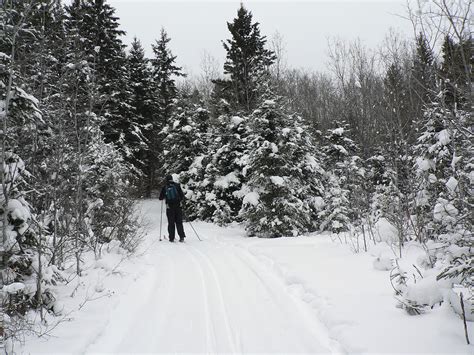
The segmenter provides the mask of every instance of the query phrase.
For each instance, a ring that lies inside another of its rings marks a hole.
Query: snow
[[[457,190],[458,182],[456,178],[452,177],[450,177],[446,183],[446,186],[449,192],[452,193],[456,192]]]
[[[340,127],[339,128],[333,129],[331,132],[332,134],[340,136],[344,135],[344,128]]]
[[[393,259],[389,257],[378,256],[373,262],[374,269],[381,271],[389,271],[393,269]]]
[[[10,199],[8,202],[8,206],[7,208],[12,219],[16,221],[17,220],[26,221],[30,218],[30,214],[28,210],[19,200],[15,199]]]
[[[193,128],[189,125],[185,125],[187,126],[182,127],[182,131],[187,133],[191,132]]]
[[[271,147],[272,153],[276,154],[276,152],[277,154],[279,150],[277,145],[275,143],[271,143],[270,145]]]
[[[444,146],[450,143],[451,140],[449,131],[446,128],[438,133],[438,140],[440,144]]]
[[[282,177],[278,176],[270,176],[270,179],[273,184],[279,186],[283,186],[285,185],[285,181]]]
[[[465,310],[464,314],[465,314],[467,320],[474,323],[474,303],[472,300],[474,289],[469,289],[465,287],[458,286],[451,290],[450,290],[447,297],[454,311],[460,316],[462,316],[461,295],[463,300]]]
[[[258,205],[259,201],[259,195],[257,192],[253,191],[246,194],[243,199],[243,205],[250,204],[254,206]]]
[[[20,282],[16,282],[5,286],[0,290],[3,292],[9,294],[14,294],[20,291],[24,290],[25,286],[26,285]]]
[[[344,155],[348,155],[348,153],[346,149],[341,145],[336,145],[336,144],[332,146],[335,150],[337,150],[340,154]]]
[[[214,183],[214,187],[220,188],[224,190],[228,188],[231,184],[239,184],[240,182],[234,171],[230,173],[224,176],[218,177]]]
[[[214,193],[210,192],[206,192],[206,194],[205,198],[207,201],[211,201],[216,200],[216,195]]]
[[[233,116],[231,119],[232,124],[236,126],[240,125],[244,120],[244,119],[238,116]]]
[[[56,287],[59,297],[57,308],[65,319],[51,331],[51,337],[36,338],[30,334],[24,344],[17,344],[18,353],[300,353],[473,353],[474,346],[465,345],[463,323],[447,301],[419,316],[411,316],[397,307],[388,273],[373,269],[374,255],[382,260],[394,256],[389,244],[379,243],[366,253],[353,254],[349,247],[333,242],[329,236],[315,234],[304,237],[268,239],[245,238],[244,230],[235,224],[225,228],[202,222],[192,222],[203,241],[198,240],[189,224],[185,224],[186,244],[172,244],[166,241],[159,242],[160,201],[147,200],[140,203],[149,229],[146,239],[135,257],[124,259],[119,247],[115,244],[106,247],[99,263],[90,254],[85,260],[84,275],[78,278],[71,273],[71,281],[66,285]],[[408,268],[423,251],[408,245],[404,268]],[[425,296],[431,292],[432,275],[426,274],[427,281],[416,291]],[[474,326],[468,321],[468,331],[472,334]],[[433,294],[432,302],[439,300],[439,294]],[[52,317],[48,315],[48,322],[52,325]]]
[[[39,103],[39,100],[35,97],[34,96],[27,93],[22,89],[18,87],[15,87],[15,89],[20,97],[32,102],[33,103],[36,105],[40,104]]]
[[[434,169],[434,164],[431,160],[423,158],[417,158],[416,163],[417,167],[422,171],[427,171],[431,169]]]
[[[447,200],[442,198],[439,198],[434,208],[433,215],[434,215],[434,219],[438,221],[447,221],[447,222],[451,221],[454,217],[458,215],[459,212],[455,206]]]
[[[317,209],[318,211],[322,210],[325,205],[325,202],[323,198],[319,196],[317,196],[313,198],[312,201],[314,205]]]

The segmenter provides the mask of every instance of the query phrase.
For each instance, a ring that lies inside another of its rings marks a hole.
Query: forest
[[[407,19],[413,23],[414,38],[404,38],[391,30],[379,48],[367,48],[361,40],[330,39],[328,70],[312,71],[287,66],[283,36],[262,33],[249,5],[241,4],[233,19],[226,19],[229,37],[222,40],[226,58],[222,69],[211,56],[203,57],[202,74],[189,77],[172,51],[172,35],[158,25],[152,58],[148,58],[138,37],[127,47],[116,11],[106,0],[3,0],[0,7],[0,118],[1,122],[0,267],[0,342],[13,338],[29,327],[27,314],[54,313],[55,296],[50,286],[66,282],[62,270],[72,268],[79,277],[83,271],[83,254],[92,251],[97,259],[112,241],[132,255],[145,234],[135,208],[136,200],[155,198],[166,175],[171,173],[184,188],[186,218],[224,225],[243,224],[248,237],[270,238],[303,236],[316,231],[348,236],[354,252],[367,251],[368,245],[379,241],[374,226],[383,217],[398,231],[394,248],[401,258],[404,244],[416,241],[426,252],[424,267],[437,270],[436,280],[447,280],[454,287],[463,286],[465,302],[473,303],[473,239],[472,235],[474,162],[473,157],[473,40],[469,23],[472,1],[430,0],[407,10]],[[406,297],[407,275],[395,266],[391,278],[403,308],[412,314],[420,314],[426,306]]]

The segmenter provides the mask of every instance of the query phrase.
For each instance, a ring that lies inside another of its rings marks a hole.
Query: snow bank
[[[457,286],[448,291],[447,298],[454,311],[461,317],[463,317],[463,314],[461,302],[461,297],[464,305],[464,315],[469,322],[474,322],[474,302],[472,302],[474,295],[474,290],[459,286]]]
[[[382,271],[389,271],[393,269],[394,264],[393,259],[389,257],[379,256],[373,262],[374,269]]]

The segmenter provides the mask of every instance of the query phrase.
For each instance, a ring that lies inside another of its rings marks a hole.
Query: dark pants
[[[168,221],[168,225],[169,239],[171,241],[175,239],[175,225],[177,230],[180,239],[184,239],[185,237],[183,226],[182,211],[180,207],[179,206],[177,207],[171,207],[167,208],[166,212]]]

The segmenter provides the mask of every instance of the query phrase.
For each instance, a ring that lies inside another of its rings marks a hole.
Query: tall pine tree
[[[169,47],[170,39],[164,29],[162,28],[160,38],[153,46],[154,57],[151,61],[152,67],[152,81],[154,96],[153,118],[151,125],[149,147],[150,157],[149,161],[147,195],[151,194],[152,189],[157,188],[157,174],[172,173],[168,172],[158,171],[158,167],[162,165],[163,151],[165,148],[161,143],[162,136],[159,135],[165,125],[170,122],[176,98],[178,93],[175,80],[177,77],[184,76],[182,69],[175,64],[176,58],[172,53]]]
[[[224,74],[228,75],[229,79],[214,80],[216,85],[215,94],[227,100],[232,106],[234,110],[249,113],[256,107],[260,96],[263,93],[260,84],[268,80],[269,70],[269,66],[275,61],[276,57],[272,51],[265,48],[266,41],[266,37],[261,35],[258,21],[253,24],[253,14],[241,4],[236,17],[232,22],[228,22],[227,26],[232,37],[222,44],[227,52],[224,67]]]
[[[152,121],[153,123],[153,89],[151,71],[149,64],[149,60],[145,57],[145,51],[138,39],[134,37],[127,59],[129,75],[129,82],[126,84],[129,86],[131,94],[129,100],[131,115],[133,115],[133,120],[137,125],[143,135],[143,142],[135,153],[135,160],[141,172],[141,179],[145,184],[150,164],[150,158],[151,154],[149,144],[153,138]]]

